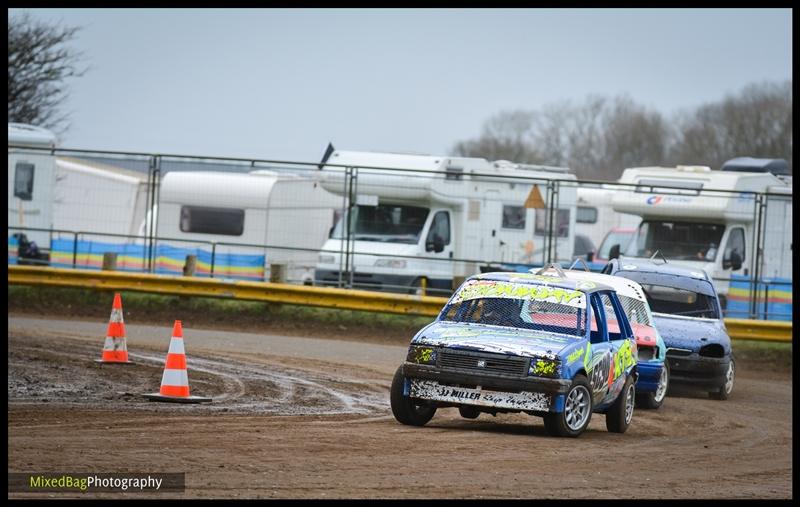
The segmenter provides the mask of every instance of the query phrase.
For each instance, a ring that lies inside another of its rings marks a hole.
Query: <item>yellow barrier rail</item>
[[[448,298],[427,296],[391,294],[371,291],[292,285],[267,282],[231,281],[216,279],[131,273],[111,271],[95,271],[8,265],[8,284],[84,288],[99,290],[133,291],[173,295],[225,298],[366,311],[436,317]],[[784,322],[736,319],[725,319],[726,328],[732,339],[792,342],[792,322]]]
[[[306,286],[266,282],[232,281],[218,279],[131,273],[114,271],[96,271],[8,265],[8,284],[61,287],[73,287],[100,290],[133,291],[172,295],[211,297],[270,302],[343,309],[427,316],[437,316],[447,298],[424,296],[389,294],[370,291]]]
[[[732,338],[746,340],[772,341],[775,342],[792,342],[792,323],[781,321],[766,321],[728,318],[724,320],[728,333]]]

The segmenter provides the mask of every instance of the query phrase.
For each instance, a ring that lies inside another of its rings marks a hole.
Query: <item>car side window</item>
[[[605,292],[600,296],[607,316],[606,320],[608,327],[608,332],[610,341],[624,339],[628,337],[633,337],[633,333],[629,322],[625,314],[622,306],[616,294],[612,295]]]
[[[613,304],[609,295],[605,293],[600,294],[600,299],[604,308],[606,317],[606,322],[608,330],[609,340],[613,341],[621,339],[622,335],[620,327],[620,319]]]
[[[596,294],[591,294],[591,303],[592,315],[590,319],[590,342],[593,344],[603,343],[607,341],[607,336],[605,320],[602,316],[603,309],[602,307],[602,303]]]

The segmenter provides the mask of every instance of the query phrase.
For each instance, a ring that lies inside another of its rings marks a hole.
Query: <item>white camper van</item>
[[[768,172],[750,172],[715,170],[702,166],[679,166],[674,168],[654,167],[630,168],[624,171],[619,182],[636,184],[635,189],[617,192],[612,199],[615,211],[639,215],[642,220],[634,240],[622,254],[631,257],[649,257],[658,251],[671,263],[705,270],[713,279],[719,295],[727,296],[731,274],[753,276],[757,271],[761,277],[792,278],[792,190],[790,178],[782,178]],[[756,221],[756,203],[755,192],[776,194],[768,199],[763,211],[761,240],[763,247],[760,267],[755,265],[754,250],[760,225]],[[746,193],[707,192],[711,190],[741,191]]]
[[[343,276],[357,288],[392,290],[425,286],[438,291],[451,291],[454,277],[466,277],[479,272],[480,266],[490,263],[545,263],[549,220],[547,182],[551,180],[575,181],[576,177],[563,168],[515,164],[506,161],[490,162],[485,159],[390,153],[337,151],[327,160],[328,164],[356,168],[356,178],[349,182],[342,167],[324,166],[321,177],[323,187],[343,197],[350,195],[348,186],[352,184],[356,199],[351,216],[338,221],[320,255],[314,281],[321,285],[340,284]],[[573,254],[576,197],[574,185],[565,185],[558,194],[557,209],[552,218],[556,235],[550,250],[558,260],[568,261]],[[535,182],[512,178],[541,178]],[[391,171],[387,169],[402,169],[428,172]]]
[[[314,178],[265,170],[257,170],[249,173],[175,171],[167,172],[161,180],[156,232],[159,239],[159,272],[179,272],[184,262],[186,249],[197,248],[204,254],[198,258],[201,274],[209,269],[211,243],[220,243],[214,248],[215,276],[227,276],[257,280],[268,278],[271,264],[286,264],[286,277],[288,281],[312,282],[315,262],[334,220],[334,211],[342,208],[342,199],[324,190]]]
[[[147,211],[147,174],[93,161],[63,157],[56,157],[56,179],[53,222],[56,229],[97,234],[83,234],[80,238],[115,243],[133,242],[135,238],[124,238],[101,235],[105,234],[136,235]]]
[[[21,232],[43,249],[50,249],[50,236],[48,232],[39,232],[14,230],[13,227],[20,227],[49,229],[53,227],[53,211],[52,206],[55,178],[55,157],[52,152],[27,149],[31,148],[55,148],[56,140],[55,134],[48,130],[30,125],[15,123],[8,123],[8,236]]]

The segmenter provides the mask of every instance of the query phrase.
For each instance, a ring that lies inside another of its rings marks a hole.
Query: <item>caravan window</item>
[[[503,205],[502,226],[503,228],[512,229],[525,229],[526,207],[518,206]]]
[[[641,179],[635,188],[635,192],[640,193],[659,193],[668,194],[691,195],[699,195],[700,191],[703,187],[703,182],[668,179]]]
[[[243,235],[244,210],[240,209],[202,207],[196,206],[182,206],[180,213],[180,231],[187,233],[194,233],[239,236]]]
[[[22,162],[18,162],[15,167],[14,196],[26,201],[32,200],[34,169],[34,165],[29,163]]]
[[[569,234],[569,229],[570,209],[557,209],[555,215],[555,223],[553,226],[553,230],[556,234],[557,237],[567,237]],[[550,210],[546,209],[536,209],[535,216],[535,229],[534,233],[537,235],[547,235],[549,232],[548,220],[550,215]]]
[[[581,223],[593,224],[597,222],[598,216],[598,211],[596,207],[577,206],[576,222]]]

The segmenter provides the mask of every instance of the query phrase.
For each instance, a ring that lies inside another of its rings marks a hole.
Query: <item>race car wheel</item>
[[[709,393],[709,395],[712,399],[723,400],[727,400],[731,393],[734,385],[735,375],[735,363],[733,358],[731,358],[726,373],[725,382],[715,391]]]
[[[469,419],[476,419],[480,414],[480,410],[476,407],[471,406],[467,406],[461,405],[463,406],[459,406],[459,412],[462,417]]]
[[[398,367],[393,379],[390,392],[390,401],[392,412],[397,421],[403,424],[417,426],[423,426],[432,418],[436,411],[436,407],[429,404],[424,400],[411,398],[404,395],[403,391],[404,385],[404,377],[402,373],[402,367]]]
[[[669,385],[669,370],[668,363],[664,362],[657,389],[655,393],[636,393],[636,408],[653,409],[657,409],[662,405],[667,393]]]
[[[590,384],[584,375],[578,373],[573,380],[569,390],[566,395],[564,411],[560,412],[549,412],[543,417],[546,430],[551,436],[570,437],[577,437],[588,427],[592,413],[592,401]]]
[[[629,426],[632,420],[635,402],[635,392],[634,381],[632,377],[628,377],[619,395],[606,414],[606,425],[609,432],[624,433]]]

